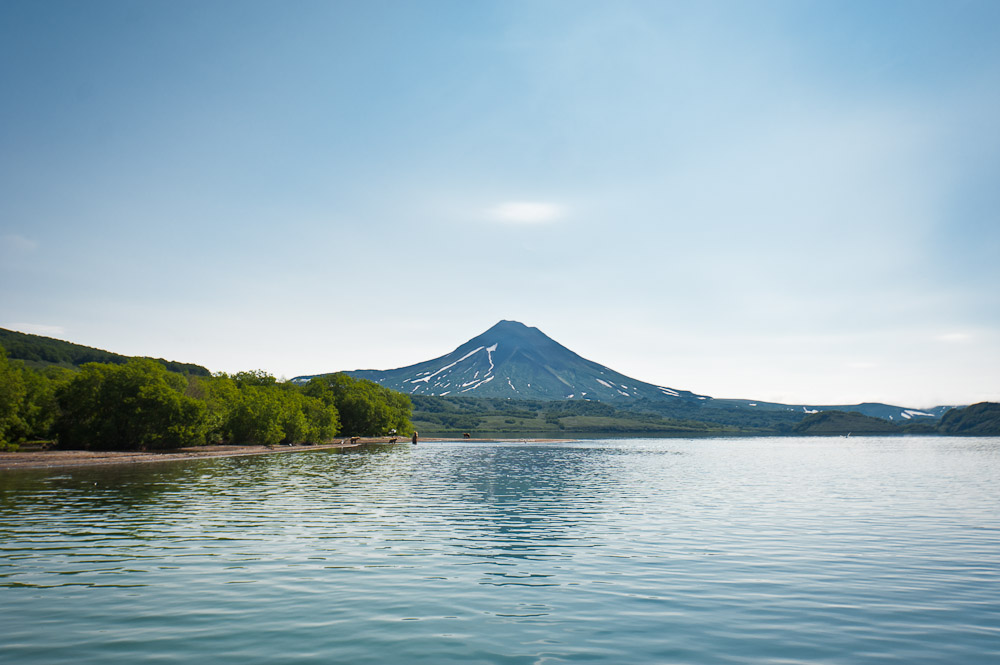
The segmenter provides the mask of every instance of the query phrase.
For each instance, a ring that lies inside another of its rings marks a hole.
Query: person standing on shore
[[[418,432],[416,431],[415,430],[412,436],[412,443],[413,445],[417,445],[418,441]]]

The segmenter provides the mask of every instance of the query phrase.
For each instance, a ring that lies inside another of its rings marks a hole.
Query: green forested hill
[[[0,328],[0,346],[6,349],[8,358],[24,361],[26,365],[37,368],[53,365],[74,368],[90,362],[117,364],[125,364],[130,357],[57,339],[14,331]],[[200,376],[210,376],[209,370],[199,365],[159,359],[153,359],[170,371]]]
[[[482,434],[513,434],[519,436],[558,436],[562,434],[618,434],[716,436],[743,434],[763,434],[775,432],[750,426],[740,427],[729,424],[668,417],[653,413],[628,412],[608,403],[573,400],[562,401],[530,400],[512,400],[497,398],[412,395],[414,409],[413,420],[414,427],[425,434],[458,435],[464,432],[474,432]]]
[[[920,434],[1000,435],[1000,404],[985,403],[949,412],[938,428],[936,423],[926,422],[899,424],[860,413],[834,410],[808,414],[773,410],[761,411],[687,408],[644,400],[623,404],[583,401],[512,400],[496,398],[412,395],[414,427],[426,434],[459,435],[463,432],[486,434],[516,434],[522,436],[558,436],[562,433],[578,435],[590,434],[683,435],[792,435],[815,436],[856,434],[863,435]]]
[[[855,412],[828,411],[807,415],[793,430],[797,434],[813,436],[856,434],[898,434],[904,432],[901,428],[887,421]]]
[[[951,410],[943,416],[937,429],[938,433],[948,435],[995,436],[1000,436],[1000,403],[982,402],[963,408]]]

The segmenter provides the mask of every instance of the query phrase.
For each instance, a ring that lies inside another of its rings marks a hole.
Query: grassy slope
[[[825,411],[807,416],[793,429],[796,434],[813,436],[855,434],[899,434],[903,432],[901,428],[884,420],[853,412],[848,413],[840,411]]]
[[[564,402],[542,401],[519,401],[494,398],[463,398],[414,396],[414,427],[422,433],[448,435],[464,433],[501,433],[522,435],[557,436],[562,433],[609,433],[715,435],[746,433],[760,434],[765,432],[750,428],[741,429],[730,425],[686,419],[669,418],[650,413],[628,413],[605,403],[580,401]]]

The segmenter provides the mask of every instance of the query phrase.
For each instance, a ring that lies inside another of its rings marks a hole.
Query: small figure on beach
[[[467,432],[463,434],[464,438],[465,439],[469,439],[471,438],[471,434]]]
[[[417,445],[418,441],[418,432],[414,430],[412,437],[412,443],[413,445]]]

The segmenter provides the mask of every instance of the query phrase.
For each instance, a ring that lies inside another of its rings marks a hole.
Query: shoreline
[[[321,444],[286,446],[240,445],[216,445],[191,447],[161,451],[97,451],[75,450],[36,450],[12,452],[0,452],[0,472],[9,470],[132,464],[277,454],[333,449],[355,448],[372,444],[393,444],[389,437],[361,437],[353,444],[348,437],[339,441]],[[539,443],[553,443],[569,441],[574,439],[508,439],[493,438],[477,439],[426,437],[419,440],[426,442],[457,442],[466,441],[486,443],[511,440],[515,441]],[[412,445],[408,437],[400,437],[394,445]]]

